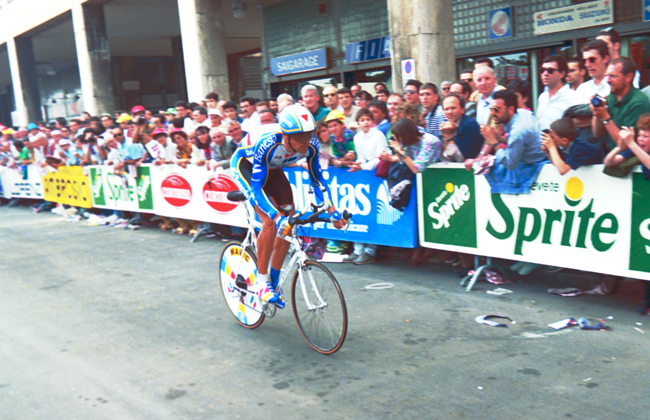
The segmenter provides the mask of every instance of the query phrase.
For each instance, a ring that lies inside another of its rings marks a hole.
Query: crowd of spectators
[[[316,135],[321,146],[320,164],[326,169],[329,165],[351,171],[375,171],[379,177],[390,167],[401,164],[412,176],[435,162],[461,162],[477,175],[485,175],[494,193],[526,194],[544,164],[553,164],[562,175],[585,165],[605,163],[606,174],[623,177],[636,165],[641,164],[645,175],[650,178],[650,99],[639,87],[639,73],[633,60],[620,55],[620,35],[610,27],[583,46],[578,57],[550,56],[544,58],[539,69],[543,91],[537,99],[537,109],[532,111],[531,83],[526,80],[513,80],[505,86],[498,85],[493,61],[488,58],[477,60],[474,69],[461,69],[458,80],[442,82],[440,91],[433,82],[407,80],[402,94],[391,92],[385,83],[376,83],[371,94],[356,84],[349,87],[329,85],[320,88],[310,84],[301,87],[299,99],[284,92],[276,98],[260,99],[244,96],[238,103],[222,100],[214,92],[198,103],[177,102],[173,108],[155,111],[138,106],[109,115],[92,116],[87,113],[73,119],[58,118],[52,123],[31,123],[25,128],[3,128],[0,140],[0,165],[18,170],[31,163],[44,170],[62,165],[110,165],[118,172],[145,163],[205,166],[208,171],[218,167],[227,168],[231,157],[249,131],[261,125],[277,123],[277,114],[295,101],[305,106],[318,122]],[[377,246],[357,242],[353,247],[338,241],[328,241],[326,248],[328,252],[349,252],[344,261],[368,265],[376,260]],[[436,257],[462,266],[461,276],[473,266],[473,256],[444,253]],[[178,226],[178,233],[196,233],[199,222],[163,220],[162,229]],[[431,251],[417,249],[410,260],[414,266],[431,260]],[[524,276],[538,266],[519,262],[515,268]]]

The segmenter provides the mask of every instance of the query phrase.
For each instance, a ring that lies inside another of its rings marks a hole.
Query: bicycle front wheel
[[[219,277],[222,292],[228,308],[240,325],[250,329],[260,326],[265,318],[261,311],[261,303],[255,292],[255,282],[257,275],[257,265],[256,256],[253,250],[249,248],[242,250],[242,244],[238,241],[233,241],[226,244],[221,255]],[[252,290],[248,292],[242,290]]]
[[[345,300],[339,284],[329,269],[317,262],[308,261],[296,270],[292,280],[291,295],[293,312],[297,323],[303,336],[313,349],[322,354],[331,354],[339,350],[343,344],[347,334],[348,324],[347,310]]]

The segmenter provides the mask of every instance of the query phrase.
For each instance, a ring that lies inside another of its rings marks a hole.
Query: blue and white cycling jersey
[[[242,145],[233,155],[231,159],[231,166],[235,180],[239,186],[241,191],[245,193],[251,203],[256,205],[266,214],[273,219],[279,213],[263,189],[268,180],[269,172],[273,169],[279,169],[294,164],[303,158],[307,159],[308,167],[311,180],[317,198],[322,202],[324,197],[319,187],[325,187],[329,197],[329,187],[322,175],[319,160],[319,144],[316,137],[312,136],[307,153],[291,153],[284,147],[282,132],[279,124],[269,124],[254,129],[242,141]],[[243,160],[252,161],[252,170],[250,183],[242,176],[240,165]],[[327,206],[332,205],[328,201]]]

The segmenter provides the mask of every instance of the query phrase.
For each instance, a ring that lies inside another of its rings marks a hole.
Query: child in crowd
[[[578,131],[576,126],[571,118],[563,118],[553,122],[550,126],[550,130],[542,132],[541,150],[545,152],[552,163],[558,170],[560,175],[564,175],[571,169],[575,170],[582,166],[598,164],[602,163],[603,159],[603,154],[600,149],[584,140],[577,139]]]
[[[642,169],[646,179],[650,179],[650,114],[646,113],[641,115],[637,122],[637,128],[638,134],[635,141],[635,132],[634,128],[623,127],[619,135],[621,139],[620,143],[607,155],[604,162],[606,167],[605,172],[609,175],[622,177],[629,173],[638,163],[642,164]]]
[[[357,157],[356,161],[351,163],[349,171],[354,172],[361,170],[365,170],[372,171],[378,166],[380,154],[387,149],[387,142],[383,133],[373,126],[373,115],[371,111],[365,108],[361,108],[357,113],[356,119],[360,130],[354,137],[354,146]],[[376,262],[376,253],[377,245],[373,244],[354,243],[354,252],[344,258],[343,262],[352,262],[356,265],[370,264]]]
[[[344,122],[345,116],[341,111],[335,110],[330,112],[325,119],[330,135],[331,150],[333,157],[331,162],[334,167],[349,167],[356,159],[356,154],[354,148],[354,133],[349,129],[345,127]]]

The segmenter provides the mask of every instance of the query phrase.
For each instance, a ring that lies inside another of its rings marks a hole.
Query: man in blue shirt
[[[373,122],[376,126],[378,130],[386,136],[389,129],[390,129],[391,125],[387,118],[388,118],[388,110],[386,104],[379,100],[375,99],[370,102],[368,108],[373,116]]]
[[[552,123],[550,127],[550,132],[543,132],[541,144],[543,150],[548,156],[552,163],[558,170],[561,175],[566,174],[571,169],[575,170],[582,166],[603,163],[604,156],[601,150],[597,147],[584,140],[577,139],[578,130],[571,118],[562,118]]]
[[[442,136],[440,130],[441,123],[446,121],[446,118],[440,104],[437,86],[433,83],[427,82],[420,87],[419,94],[420,102],[423,109],[423,113],[422,117],[425,124],[425,131],[440,139]]]
[[[480,127],[476,120],[465,115],[465,101],[463,97],[455,93],[451,93],[443,99],[442,106],[446,117],[448,121],[441,124],[440,130],[445,143],[445,150],[440,157],[442,161],[448,155],[448,151],[451,143],[455,144],[462,157],[461,163],[466,159],[473,159],[478,156],[484,143],[484,139],[481,133]]]

